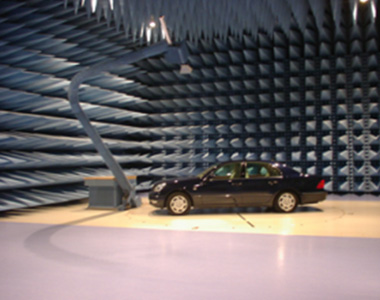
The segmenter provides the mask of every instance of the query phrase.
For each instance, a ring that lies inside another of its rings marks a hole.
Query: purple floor
[[[65,225],[61,226],[0,222],[0,299],[34,300],[51,299],[235,299],[380,299],[380,239],[266,235],[159,230],[111,228]]]

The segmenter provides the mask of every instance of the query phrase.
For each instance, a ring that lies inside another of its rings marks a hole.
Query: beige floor
[[[69,224],[76,225],[158,229],[211,231],[298,235],[329,236],[380,238],[380,199],[373,196],[349,196],[341,197],[332,195],[325,201],[317,204],[300,207],[293,214],[279,214],[263,209],[225,209],[193,210],[189,215],[177,217],[168,215],[166,210],[159,210],[149,205],[146,195],[142,195],[142,204],[139,208],[123,211],[89,209],[86,201],[43,207],[10,211],[0,215],[0,222],[16,222],[54,224]]]

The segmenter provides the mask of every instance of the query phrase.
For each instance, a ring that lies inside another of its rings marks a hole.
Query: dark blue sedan
[[[251,161],[232,161],[214,165],[195,177],[162,181],[156,183],[149,195],[150,204],[159,208],[167,208],[170,214],[177,215],[187,214],[192,207],[197,208],[247,207],[272,207],[278,212],[290,213],[296,209],[297,205],[315,203],[325,200],[327,195],[324,189],[324,180],[320,177],[301,174],[285,165],[273,162]]]

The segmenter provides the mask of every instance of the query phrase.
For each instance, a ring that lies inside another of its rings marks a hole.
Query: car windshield
[[[205,170],[198,174],[197,177],[201,179],[208,173],[212,170],[216,168],[217,164],[213,165]]]

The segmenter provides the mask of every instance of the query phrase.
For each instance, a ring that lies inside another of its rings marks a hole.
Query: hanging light
[[[91,0],[91,4],[92,12],[93,14],[96,10],[97,4],[97,0]]]
[[[375,19],[377,15],[377,10],[375,5],[375,1],[373,0],[371,2],[371,7],[372,15],[373,19]]]
[[[149,24],[150,29],[151,28],[155,28],[157,24],[156,23],[153,16],[152,16],[150,21]]]
[[[157,25],[153,16],[151,16],[151,18],[149,22],[147,24],[145,30],[146,39],[149,44],[152,40],[152,36],[155,29]]]
[[[375,4],[375,0],[359,0],[355,2],[353,8],[353,18],[355,22],[356,22],[358,18],[359,8],[359,3],[363,5],[365,5],[370,2],[371,7],[372,19],[374,21],[377,15],[376,5]]]

